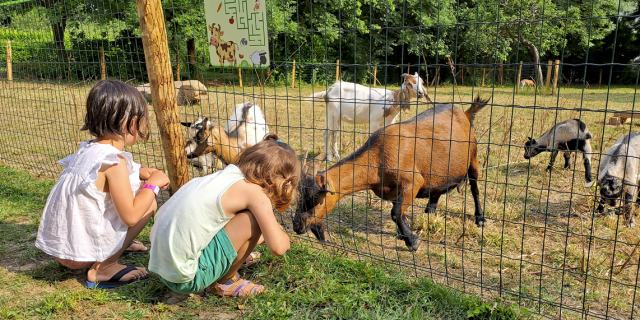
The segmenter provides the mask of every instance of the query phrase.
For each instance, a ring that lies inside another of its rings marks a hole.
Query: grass
[[[297,241],[286,255],[277,258],[261,247],[263,257],[260,263],[242,271],[247,278],[267,286],[268,291],[256,297],[247,299],[225,299],[203,294],[181,295],[172,293],[153,275],[146,281],[111,290],[88,290],[82,284],[85,279],[84,271],[68,270],[33,247],[41,212],[52,184],[51,180],[39,180],[22,171],[0,165],[0,272],[0,319],[52,318],[108,318],[131,319],[154,318],[181,319],[187,318],[304,319],[350,318],[355,319],[463,319],[469,316],[475,319],[510,319],[526,314],[526,310],[490,303],[483,303],[478,297],[470,297],[435,284],[431,280],[423,279],[409,282],[400,276],[393,277],[375,266],[336,255],[311,249],[309,245]],[[130,258],[122,259],[127,264],[146,266],[148,258]]]
[[[525,161],[522,148],[527,136],[537,137],[557,122],[572,118],[581,118],[594,136],[592,147],[595,153],[604,153],[621,135],[638,130],[637,121],[620,126],[604,125],[610,116],[602,111],[639,109],[636,102],[640,97],[634,88],[606,87],[583,90],[579,88],[561,88],[558,95],[534,95],[529,90],[516,95],[510,87],[480,88],[460,87],[460,96],[452,87],[429,88],[430,96],[440,103],[470,101],[480,90],[483,97],[492,96],[491,106],[480,112],[474,121],[474,129],[478,138],[481,170],[481,200],[488,222],[484,229],[477,229],[469,217],[473,212],[473,200],[467,187],[461,195],[455,192],[441,198],[436,214],[423,215],[426,199],[418,199],[407,212],[414,230],[424,241],[419,251],[412,253],[395,236],[395,226],[390,218],[391,205],[364,191],[345,197],[327,219],[327,237],[332,247],[304,241],[315,250],[334,250],[355,259],[383,265],[400,264],[397,272],[415,275],[492,301],[499,298],[535,312],[558,318],[583,318],[583,313],[606,314],[615,318],[627,318],[638,312],[637,276],[640,236],[635,230],[623,227],[618,216],[598,216],[593,214],[594,190],[582,189],[584,170],[580,156],[571,171],[562,169],[563,159],[560,155],[551,174],[544,172],[550,156],[546,153]],[[71,86],[42,83],[16,83],[0,90],[4,106],[0,113],[0,154],[10,166],[30,171],[33,176],[55,178],[61,169],[56,161],[76,151],[77,142],[90,138],[80,128],[84,116],[83,103],[90,86],[84,84]],[[299,101],[315,91],[324,90],[324,86],[282,87],[264,87],[247,80],[243,89],[228,83],[210,83],[209,98],[198,105],[179,107],[181,121],[192,121],[197,110],[224,127],[235,104],[256,98],[265,113],[271,132],[276,133],[302,155],[322,152],[324,143],[325,106]],[[129,149],[144,166],[164,168],[163,153],[155,122],[155,115],[151,112],[152,138]],[[367,127],[344,124],[339,143],[343,157],[365,143]],[[432,106],[423,102],[411,105],[411,111],[400,115],[406,119]],[[593,156],[592,174],[596,175],[600,154]],[[290,228],[292,211],[283,216],[282,223]],[[200,175],[194,170],[191,177]]]

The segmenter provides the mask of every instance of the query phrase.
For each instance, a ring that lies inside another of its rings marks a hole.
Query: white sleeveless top
[[[39,227],[35,246],[48,254],[55,257],[80,262],[102,262],[122,248],[128,228],[118,217],[110,194],[97,189],[95,182],[98,176],[98,172],[103,164],[111,165],[120,163],[120,155],[127,163],[131,189],[134,194],[140,187],[139,171],[141,166],[133,161],[132,155],[128,152],[121,151],[109,144],[102,144],[89,141],[81,143],[80,149],[74,154],[59,161],[60,165],[65,167],[49,195],[44,210]]]
[[[185,283],[192,280],[195,276],[198,268],[198,260],[202,252],[206,248],[217,233],[230,221],[232,217],[227,217],[221,205],[222,195],[235,183],[245,178],[238,167],[234,165],[228,165],[224,170],[202,177],[193,179],[183,186],[159,209],[154,218],[154,224],[150,234],[151,247],[150,251],[149,270],[174,283]]]

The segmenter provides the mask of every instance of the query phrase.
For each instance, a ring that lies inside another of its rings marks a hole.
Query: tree
[[[515,2],[507,0],[495,0],[481,1],[471,0],[465,3],[463,18],[467,23],[480,22],[466,28],[464,45],[467,51],[477,52],[482,58],[500,62],[505,60],[511,54],[517,53],[517,49],[523,47],[527,49],[536,67],[536,75],[540,84],[542,79],[542,73],[540,65],[540,57],[545,55],[558,56],[566,46],[568,39],[575,38],[580,47],[584,48],[593,46],[595,41],[602,39],[614,30],[615,24],[609,19],[600,19],[604,17],[618,14],[618,5],[621,12],[625,12],[634,7],[630,1],[607,0],[578,1],[542,0],[520,0]],[[476,45],[476,33],[479,38]],[[593,17],[593,19],[583,19]]]

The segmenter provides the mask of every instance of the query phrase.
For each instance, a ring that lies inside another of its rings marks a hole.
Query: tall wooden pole
[[[101,78],[102,80],[106,80],[106,67],[105,60],[104,51],[103,47],[99,47],[99,54],[101,69]]]
[[[462,65],[461,68],[461,85],[464,86],[464,65]]]
[[[239,85],[242,89],[243,86],[242,77],[242,68],[238,68],[239,84]]]
[[[12,70],[12,57],[11,42],[7,40],[6,45],[7,67],[7,80],[8,84],[12,84],[13,83]]]
[[[550,83],[552,70],[553,64],[552,60],[550,60],[548,61],[548,65],[547,72],[545,82],[545,91],[547,95]]]
[[[374,67],[374,76],[373,87],[376,87],[377,75],[377,62]]]
[[[481,86],[484,87],[485,77],[486,72],[486,68],[483,68],[483,73],[482,82]]]
[[[552,91],[552,95],[555,95],[556,93],[557,84],[559,75],[559,68],[560,60],[556,60],[555,62],[554,77]]]
[[[519,93],[520,82],[521,80],[521,73],[523,60],[522,62],[521,60],[518,69],[517,77],[516,88],[516,93]]]
[[[337,60],[336,63],[336,78],[335,82],[338,82],[339,80],[339,60]]]
[[[500,85],[503,85],[503,81],[504,67],[504,60],[500,65],[499,73]]]
[[[436,86],[439,86],[440,78],[440,68],[438,65],[436,76],[437,77]]]
[[[174,193],[189,180],[182,127],[180,121],[176,100],[174,84],[163,11],[160,0],[136,0],[137,9],[141,31],[147,70],[150,84],[152,100],[167,165],[168,175],[171,181],[170,186],[170,192]]]
[[[292,81],[291,88],[295,88],[295,77],[296,73],[295,75],[296,65],[296,61],[294,58],[293,62],[292,79]]]

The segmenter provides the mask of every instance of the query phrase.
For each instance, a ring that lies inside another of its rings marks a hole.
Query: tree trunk
[[[535,65],[536,77],[537,77],[536,82],[536,86],[543,82],[543,77],[540,64],[540,58],[538,50],[536,46],[531,42],[525,39],[521,36],[520,38],[520,42],[528,47],[531,55],[533,59]]]
[[[196,52],[195,39],[193,38],[187,40],[187,51],[188,59],[189,63],[194,64],[196,64]]]

